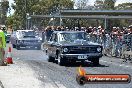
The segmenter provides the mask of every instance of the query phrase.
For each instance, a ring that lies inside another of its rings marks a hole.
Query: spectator
[[[132,33],[132,25],[130,25],[128,31],[131,35]]]
[[[57,28],[58,31],[61,31],[61,27],[59,25]]]
[[[50,37],[53,32],[52,28],[49,26],[46,28],[46,39],[47,41],[51,38]]]
[[[86,32],[89,33],[93,32],[92,31],[92,27],[90,26],[91,27],[87,28]]]
[[[0,65],[4,65],[4,60],[5,52],[4,47],[5,49],[6,45],[5,35],[1,27],[0,28],[0,57],[1,61],[0,59]]]

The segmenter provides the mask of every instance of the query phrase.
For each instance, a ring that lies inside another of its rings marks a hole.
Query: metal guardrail
[[[66,15],[68,16],[60,15],[32,15],[29,17],[34,18],[61,18],[59,17],[64,18],[84,18],[97,19],[131,19],[132,17],[132,16],[96,16],[98,15],[94,16],[96,15],[92,16],[81,15],[83,16],[77,15],[72,16],[74,15]]]
[[[102,46],[103,44],[104,52],[103,50],[104,55],[115,57],[117,57],[122,58],[123,56],[122,55],[128,51],[132,53],[132,34],[127,35],[129,34],[121,36],[124,38],[120,39],[116,36],[113,37],[110,35],[105,36],[105,38],[97,35],[91,35],[91,39],[93,42],[97,42],[101,44]],[[130,58],[132,59],[131,56]]]
[[[93,10],[81,9],[83,10],[79,9],[74,9],[72,10],[68,9],[70,10],[62,9],[61,12],[61,14],[66,15],[132,15],[132,10]]]

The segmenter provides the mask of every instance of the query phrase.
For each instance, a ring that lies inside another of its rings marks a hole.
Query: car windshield
[[[35,32],[33,31],[23,31],[22,33],[24,37],[35,37]]]
[[[89,38],[87,34],[82,32],[78,32],[80,33],[61,33],[59,38],[59,42],[65,41],[70,42],[77,40],[84,40],[89,41]]]

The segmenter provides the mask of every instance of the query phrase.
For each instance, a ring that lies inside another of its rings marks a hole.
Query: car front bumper
[[[89,60],[97,58],[100,58],[104,55],[101,53],[90,53],[88,54],[61,54],[61,57],[65,57],[69,59],[82,60]],[[82,59],[77,58],[80,56],[87,56],[87,58],[80,58]]]
[[[10,41],[10,37],[6,37],[6,42],[9,42]]]
[[[6,42],[10,42],[10,39],[6,39]]]
[[[35,47],[36,45],[36,47],[41,46],[41,43],[27,43],[29,44],[25,43],[20,43],[22,44],[17,44],[22,47],[31,46]]]

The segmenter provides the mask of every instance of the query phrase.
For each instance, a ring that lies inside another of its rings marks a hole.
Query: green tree
[[[5,12],[7,12],[9,7],[9,1],[3,1],[1,5],[3,10],[5,10]]]
[[[89,1],[90,0],[77,0],[77,3],[76,1],[75,5],[77,8],[78,9],[86,9],[88,5]]]
[[[115,10],[115,6],[116,0],[104,0],[104,6],[105,10]],[[109,25],[107,25],[107,29],[111,30],[113,26],[119,26],[119,24],[118,20],[113,19],[109,19],[107,20]],[[114,15],[114,14],[113,13],[113,15]]]
[[[94,3],[95,9],[100,10],[115,10],[115,6],[116,0],[96,0]]]
[[[118,10],[132,10],[132,3],[121,3],[123,4],[119,4],[119,5],[115,7],[117,11]]]
[[[103,0],[96,0],[94,3],[95,9],[98,10],[102,10],[106,8],[104,8],[104,4]]]
[[[1,4],[2,13],[1,16],[2,18],[1,23],[4,24],[5,24],[5,21],[6,19],[9,6],[9,1],[3,1]]]
[[[96,10],[115,10],[115,6],[116,0],[96,0],[94,5]],[[108,19],[107,21],[109,22],[106,22],[110,25],[107,26],[107,29],[111,29],[113,25],[114,26],[118,26],[118,23],[120,23],[116,20]],[[96,20],[96,23],[101,24],[104,22],[101,20]],[[113,13],[113,15],[114,15],[114,14]]]
[[[11,17],[7,17],[6,24],[6,25],[11,26],[13,25],[13,19],[14,21],[13,16],[9,16]]]
[[[104,0],[104,8],[107,10],[115,10],[115,4],[116,0]]]
[[[7,26],[16,27],[14,28],[19,28],[21,25],[22,24],[20,20],[20,17],[16,15],[12,15],[12,16],[7,17],[6,24]]]
[[[12,5],[12,6],[15,11],[14,16],[15,18],[13,19],[17,21],[21,21],[17,23],[21,23],[21,25],[24,29],[26,27],[25,24],[26,26],[26,21],[27,17],[26,19],[26,13],[32,14],[32,10],[31,9],[33,5],[38,4],[36,3],[40,0],[14,0],[15,4]],[[19,20],[18,19],[19,16]],[[16,16],[17,17],[15,17],[15,16]]]
[[[115,7],[117,11],[118,10],[132,10],[132,3],[121,3],[123,4],[119,4],[119,5]],[[132,19],[122,19],[118,22],[120,25],[121,26],[127,26],[131,25]]]
[[[15,2],[16,3],[12,5],[12,6],[15,11],[14,15],[17,15],[19,17],[21,25],[23,26],[21,27],[25,27],[26,23],[26,13],[29,13],[30,15],[34,14],[37,15],[41,15],[48,14],[48,15],[52,13],[54,13],[60,9],[64,8],[66,9],[73,8],[74,4],[74,2],[70,0],[14,0]],[[37,20],[38,22],[40,21],[38,20]]]

